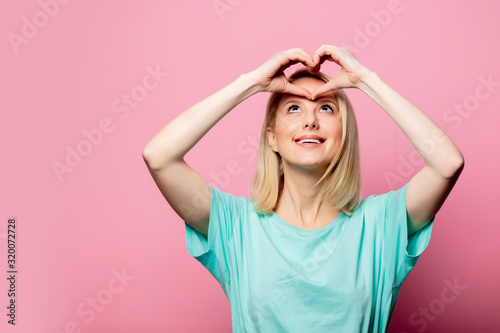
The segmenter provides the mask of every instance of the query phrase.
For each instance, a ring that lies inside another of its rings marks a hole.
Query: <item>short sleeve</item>
[[[374,200],[377,206],[377,210],[381,217],[378,223],[384,223],[379,230],[382,243],[382,259],[386,267],[386,271],[394,281],[394,287],[400,286],[415,266],[417,261],[429,243],[434,222],[435,216],[422,228],[408,237],[408,229],[407,225],[409,218],[407,211],[406,200],[406,193],[409,182],[398,190],[375,196]]]
[[[211,189],[212,199],[210,213],[208,235],[208,239],[201,233],[185,222],[186,236],[186,242],[188,253],[201,263],[218,281],[222,285],[229,280],[229,266],[232,258],[231,251],[231,241],[235,222],[237,221],[245,203],[242,197],[236,197],[219,189],[215,188],[209,184]]]

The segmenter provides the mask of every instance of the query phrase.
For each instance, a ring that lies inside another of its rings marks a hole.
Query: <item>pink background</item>
[[[455,1],[264,1],[74,1],[54,7],[55,0],[3,2],[0,12],[1,40],[1,146],[0,303],[1,332],[231,332],[230,304],[214,277],[186,251],[184,224],[159,192],[142,158],[142,148],[165,125],[182,112],[268,60],[275,52],[303,46],[311,55],[323,44],[351,46],[358,59],[434,120],[456,143],[467,161],[464,172],[436,218],[431,242],[403,286],[390,327],[391,333],[497,331],[500,326],[500,254],[498,204],[500,145],[499,84],[485,89],[480,77],[500,82],[498,37],[500,6],[496,1],[459,2]],[[257,150],[250,145],[251,137],[259,134],[268,94],[263,92],[244,101],[228,114],[186,155],[186,161],[211,184],[234,195],[244,195],[257,162]],[[357,114],[362,152],[363,197],[400,188],[423,166],[422,160],[408,162],[416,149],[392,119],[375,102],[359,90],[347,90]],[[17,327],[7,325],[7,218],[17,218]],[[86,153],[80,163],[58,178],[52,164],[64,164],[68,149],[78,149]],[[166,73],[149,91],[141,87],[148,67]],[[450,303],[443,302],[442,294],[447,292],[446,280],[465,286]],[[96,133],[98,127],[108,131],[90,145],[83,131]],[[120,99],[122,95],[134,93],[137,103],[129,107]],[[237,173],[221,179],[231,161],[238,163]],[[340,67],[328,62],[321,69],[332,77]],[[469,110],[460,114],[452,110],[455,104],[465,104]],[[390,174],[401,176],[401,181],[391,185],[385,177]],[[130,277],[122,284],[113,277],[122,271]],[[226,11],[220,14],[213,5],[225,3]],[[15,34],[25,42],[17,45],[11,41]],[[97,298],[99,312],[88,303]],[[430,308],[428,319],[419,312]],[[285,72],[290,74],[301,65],[295,65]],[[482,94],[480,100],[474,96],[478,88]],[[27,27],[35,21],[37,31]],[[410,165],[408,174],[402,167]]]

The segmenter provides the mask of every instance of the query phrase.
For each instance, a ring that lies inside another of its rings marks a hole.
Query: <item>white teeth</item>
[[[322,142],[316,139],[304,139],[297,142],[300,143],[308,143],[306,142],[313,143],[320,143]]]

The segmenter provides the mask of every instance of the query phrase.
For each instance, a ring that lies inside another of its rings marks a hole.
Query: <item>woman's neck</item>
[[[285,177],[283,188],[277,203],[275,211],[282,219],[299,227],[307,229],[330,222],[341,212],[334,210],[332,205],[328,202],[323,200],[323,186],[320,184],[314,188],[311,187],[320,179],[309,175],[294,177]]]

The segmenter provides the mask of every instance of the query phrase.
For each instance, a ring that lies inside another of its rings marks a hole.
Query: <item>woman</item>
[[[362,65],[347,48],[324,45],[311,57],[302,47],[278,52],[256,70],[240,76],[232,83],[185,111],[156,134],[143,150],[143,157],[153,178],[169,204],[185,222],[188,252],[207,268],[221,285],[230,302],[234,332],[386,332],[403,282],[428,244],[435,216],[454,186],[464,166],[463,156],[451,139],[421,111],[387,85],[379,76]],[[237,197],[213,187],[185,163],[183,157],[220,119],[243,100],[261,91],[271,92],[261,136],[259,165],[253,180],[252,199]],[[425,161],[425,166],[406,184],[398,190],[361,199],[361,189],[357,125],[351,105],[343,88],[359,88],[380,105],[405,133]],[[332,79],[318,70],[325,60],[336,62],[342,68]],[[307,67],[286,78],[283,69],[300,62]]]

